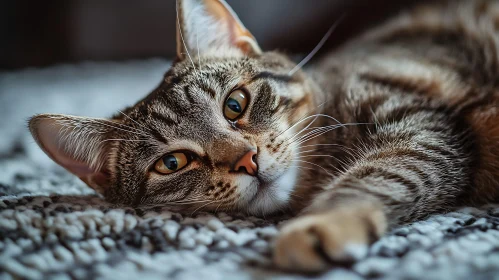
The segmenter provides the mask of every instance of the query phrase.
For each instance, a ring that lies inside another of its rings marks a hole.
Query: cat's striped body
[[[311,69],[311,74],[323,90],[322,98],[325,102],[320,112],[333,116],[341,123],[362,123],[354,127],[339,128],[316,140],[319,146],[308,154],[335,156],[309,157],[310,162],[323,166],[334,166],[327,171],[336,175],[329,183],[323,169],[317,169],[304,180],[306,186],[297,190],[299,196],[310,194],[310,186],[318,187],[312,195],[312,205],[305,204],[311,215],[290,224],[279,241],[276,261],[286,267],[300,266],[305,270],[327,266],[325,259],[310,252],[303,254],[303,249],[286,248],[287,244],[307,240],[319,240],[326,255],[333,259],[348,259],[352,257],[341,244],[347,240],[354,244],[366,244],[372,236],[382,232],[386,225],[409,222],[426,217],[433,213],[442,213],[459,206],[499,201],[499,1],[451,1],[447,4],[417,8],[404,14],[330,55]],[[336,121],[326,118],[318,118],[318,126],[336,125]],[[372,233],[359,236],[354,233],[363,230]],[[324,144],[343,145],[342,149]],[[330,225],[335,222],[343,222],[342,226]],[[328,241],[325,236],[335,236]]]
[[[419,203],[427,203],[424,211],[441,211],[440,202],[447,201],[442,207],[460,203],[485,202],[499,198],[499,111],[499,29],[494,25],[499,17],[499,6],[497,2],[485,1],[480,4],[469,1],[440,9],[421,9],[404,15],[372,33],[347,45],[312,68],[311,75],[321,86],[323,93],[317,100],[325,100],[319,112],[333,116],[341,123],[362,123],[354,127],[339,128],[319,138],[317,142],[321,144],[343,144],[349,153],[336,147],[320,146],[315,154],[331,154],[337,158],[310,159],[314,162],[333,165],[339,170],[351,172],[352,165],[366,165],[365,169],[386,169],[387,173],[394,168],[402,167],[404,161],[408,161],[408,168],[387,176],[401,184],[413,186],[408,195],[411,199],[432,198]],[[319,118],[314,125],[321,126],[338,124],[333,119]],[[406,221],[425,214],[417,215],[417,211],[408,211]],[[389,163],[391,157],[397,161]],[[364,177],[366,172],[358,170]]]
[[[461,206],[496,201],[499,197],[499,1],[459,1],[413,9],[320,60],[303,71],[293,72],[294,64],[281,55],[269,52],[262,53],[255,40],[226,3],[218,0],[183,0],[178,3],[179,16],[178,59],[155,91],[110,121],[57,115],[41,115],[32,119],[30,126],[36,139],[51,157],[114,202],[126,204],[171,204],[188,210],[239,211],[262,215],[284,209],[303,210],[302,215],[285,226],[275,244],[274,261],[280,268],[315,272],[327,268],[331,261],[344,261],[362,257],[368,244],[384,233],[389,226],[412,221]],[[237,92],[246,105],[241,110],[231,97]],[[238,113],[233,118],[226,115],[229,100]],[[181,154],[179,162],[170,160]],[[167,162],[174,170],[166,170]]]

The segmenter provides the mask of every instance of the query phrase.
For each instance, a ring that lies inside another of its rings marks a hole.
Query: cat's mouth
[[[273,178],[273,180],[268,180],[258,177],[252,196],[247,202],[246,206],[251,214],[257,215],[268,214],[278,211],[285,207],[289,202],[291,194],[295,187],[297,176],[297,167],[291,167]]]

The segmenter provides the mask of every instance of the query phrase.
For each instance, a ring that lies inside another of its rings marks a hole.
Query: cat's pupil
[[[177,160],[173,155],[169,155],[169,156],[164,157],[163,161],[166,167],[171,170],[176,170],[178,166],[178,164]]]
[[[234,100],[236,99],[229,98],[227,102],[227,106],[233,111],[237,113],[241,113],[242,111],[241,107],[238,101]]]

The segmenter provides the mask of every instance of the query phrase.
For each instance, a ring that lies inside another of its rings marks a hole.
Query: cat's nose
[[[234,168],[235,171],[241,171],[241,169],[245,169],[246,173],[250,175],[255,176],[257,173],[258,165],[257,167],[256,159],[257,151],[255,150],[250,150],[239,159],[235,165]]]

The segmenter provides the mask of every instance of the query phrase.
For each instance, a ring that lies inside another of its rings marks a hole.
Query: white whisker
[[[195,70],[197,70],[193,61],[191,57],[186,44],[184,40],[181,28],[179,16],[178,11],[178,0],[177,1],[176,10],[177,18],[177,22],[178,26],[177,26],[182,43],[185,49],[186,53],[188,56],[191,62],[194,69]]]
[[[276,136],[276,138],[280,136],[298,124],[301,123],[309,112],[303,114],[303,116],[296,122],[292,125],[291,125]],[[325,103],[329,101],[327,100],[320,104],[315,108],[313,109],[317,109],[325,104]]]
[[[141,124],[136,121],[120,110],[117,111],[119,112],[125,116],[133,122],[139,126],[144,128],[149,131],[150,129],[145,126]],[[135,128],[136,129],[139,131],[144,132],[142,133],[146,133],[148,132]],[[134,127],[129,127],[132,128]]]
[[[177,205],[183,205],[199,203],[209,202],[209,200],[194,200],[192,201],[173,202],[169,202],[166,204]]]
[[[352,149],[350,148],[349,148],[343,145],[335,144],[314,144],[310,145],[300,146],[300,148],[314,147],[319,146],[334,146],[341,147],[349,149]]]
[[[334,175],[330,173],[323,167],[319,165],[308,161],[297,159],[293,159],[292,161],[302,162],[310,164],[316,166],[320,168],[324,171],[329,175],[333,177],[334,177]]]
[[[296,153],[297,155],[302,154],[313,152],[317,152],[319,150],[317,149],[312,149],[308,150],[301,150],[300,152]],[[324,145],[333,146],[339,149],[346,148],[344,145],[334,144],[322,144]],[[316,145],[314,145],[306,145],[305,147],[312,147]],[[304,147],[300,147],[300,149],[303,149]],[[319,145],[321,144],[316,144]]]
[[[289,128],[287,129],[290,129],[298,125],[302,122],[308,119],[312,118],[316,117],[315,118],[306,128],[307,128],[319,117],[325,117],[333,120],[337,122],[340,124],[342,123],[340,122],[336,119],[335,118],[325,114],[314,114],[302,119],[303,120],[301,120],[293,125]],[[301,133],[304,129],[301,130],[285,141],[289,141]]]
[[[205,200],[207,199],[202,200],[195,198],[191,198],[193,199],[187,199],[174,201],[156,202],[158,203],[144,204],[140,205],[140,207],[147,207],[164,206],[168,206],[185,205],[198,203],[202,203],[212,201],[210,200]]]
[[[198,67],[201,67],[200,55],[199,42],[199,35],[198,37],[199,33],[197,27],[196,29],[196,43],[197,51],[198,63]]]
[[[119,124],[113,124],[113,125],[98,121],[99,120],[92,119],[91,122],[94,122],[99,124],[102,125],[115,129],[127,132],[134,134],[140,135],[146,137],[148,136],[145,134],[134,131],[121,128],[116,125],[121,125],[126,127],[125,125]]]
[[[288,73],[289,77],[293,75],[307,63],[311,60],[316,53],[320,50],[332,33],[343,19],[345,15],[344,13],[329,29],[314,49],[299,63]]]
[[[307,169],[311,170],[315,170],[315,169],[310,167],[296,166],[291,166],[293,167]]]
[[[147,142],[147,139],[141,140],[124,139],[104,139],[106,140],[102,140],[101,143],[111,141],[130,142]]]
[[[336,156],[328,155],[302,155],[304,156],[295,157],[298,159],[309,157],[327,157],[337,159],[337,157]]]
[[[216,202],[218,201],[212,201],[210,202],[209,202],[195,209],[191,214],[192,217],[198,210],[207,206]]]
[[[290,144],[294,143],[292,142],[297,142],[298,145],[304,143],[324,134],[336,129],[340,127],[355,126],[365,124],[369,124],[367,123],[347,123],[345,124],[337,125],[333,125],[317,128],[317,129],[310,132],[296,141],[292,141]]]
[[[290,144],[297,142],[299,143],[297,144],[303,143],[306,139],[310,139],[316,135],[319,134],[324,131],[330,131],[342,126],[344,125],[333,125],[335,126],[331,126],[321,127],[307,133],[299,138],[296,139],[290,142]]]

